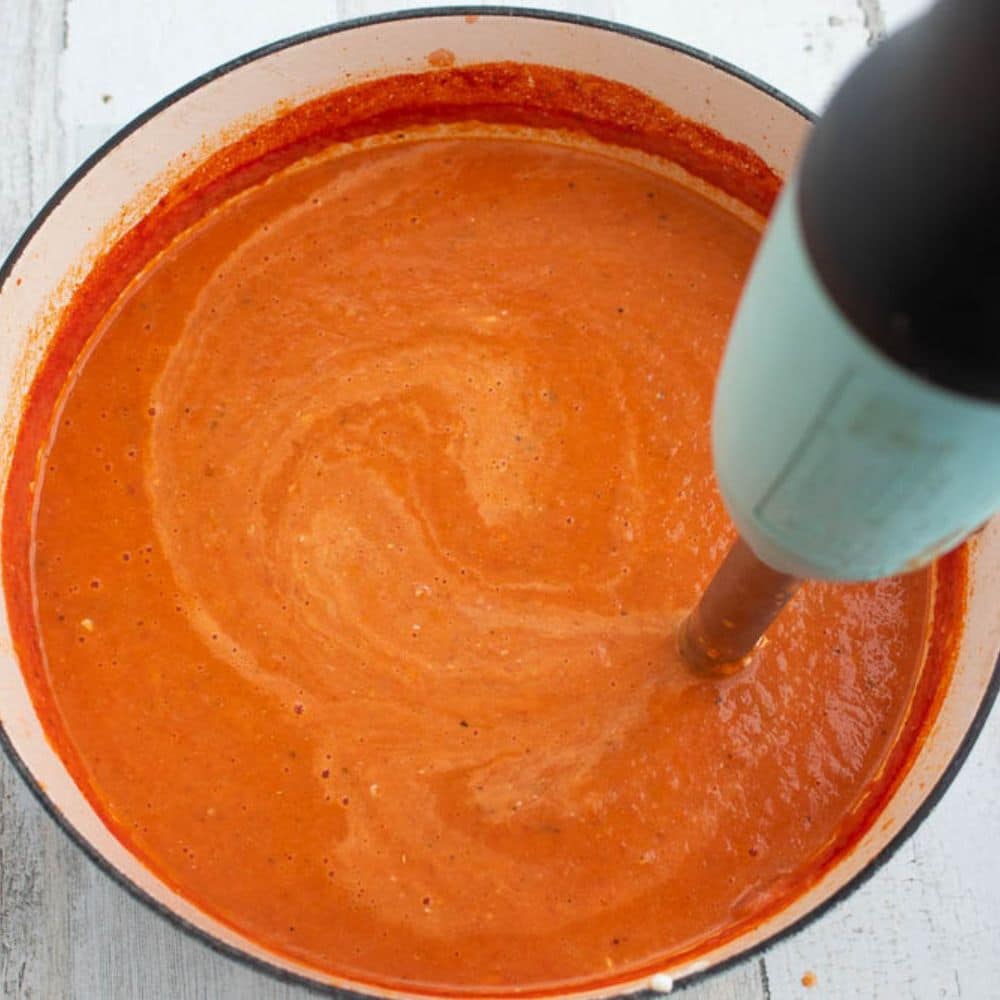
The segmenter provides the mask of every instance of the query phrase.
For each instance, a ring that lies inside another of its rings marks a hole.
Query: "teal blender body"
[[[851,75],[815,127],[799,166],[779,199],[736,312],[716,390],[711,432],[718,487],[742,539],[732,551],[681,633],[687,659],[705,668],[739,665],[802,578],[850,581],[867,580],[916,569],[953,547],[1000,508],[1000,59],[1000,5],[991,0],[942,0],[932,11],[874,51]]]

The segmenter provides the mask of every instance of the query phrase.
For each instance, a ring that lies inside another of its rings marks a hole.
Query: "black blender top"
[[[1000,402],[1000,0],[941,0],[930,12],[879,46],[849,77],[814,128],[800,170],[798,205],[806,247],[828,293],[860,333],[891,359],[929,381],[973,397]]]

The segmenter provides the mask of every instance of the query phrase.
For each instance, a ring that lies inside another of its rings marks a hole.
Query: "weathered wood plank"
[[[62,177],[64,136],[58,109],[58,64],[63,51],[64,30],[63,9],[61,2],[36,3],[31,0],[5,0],[0,6],[0,70],[3,74],[3,85],[0,97],[0,135],[3,139],[3,154],[0,158],[0,238],[3,253]]]
[[[60,996],[70,974],[69,902],[84,861],[39,808],[4,757],[0,761],[0,991],[4,997],[46,998]],[[0,97],[0,135],[3,141],[0,157],[0,253],[5,254],[39,206],[57,184],[63,172],[64,136],[58,113],[58,63],[63,47],[64,28],[62,3],[38,4],[25,0],[5,0],[0,7],[0,63],[4,76]]]

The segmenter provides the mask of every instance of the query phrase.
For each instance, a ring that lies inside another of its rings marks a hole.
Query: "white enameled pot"
[[[0,271],[0,393],[4,401],[0,440],[0,470],[6,479],[23,400],[65,304],[101,248],[136,221],[177,178],[178,163],[193,164],[257,124],[278,104],[287,107],[350,83],[425,67],[427,53],[444,48],[454,52],[459,64],[503,60],[541,63],[595,74],[634,86],[688,116],[753,149],[780,173],[788,171],[809,128],[809,116],[793,102],[733,67],[677,43],[613,24],[542,12],[483,7],[430,10],[368,19],[327,27],[256,51],[198,79],[140,116],[94,155],[62,187],[33,222]],[[968,611],[955,672],[934,724],[911,769],[868,832],[803,895],[750,930],[680,966],[663,970],[655,985],[710,971],[743,957],[815,915],[868,876],[916,826],[940,796],[970,748],[996,692],[996,655],[1000,644],[1000,522],[994,521],[972,544]],[[269,951],[207,915],[171,890],[126,850],[94,812],[47,741],[13,651],[5,607],[0,607],[0,718],[5,748],[44,805],[101,867],[179,925],[200,934],[217,947],[275,972],[322,984],[359,988]],[[649,978],[579,995],[597,996],[642,989]]]

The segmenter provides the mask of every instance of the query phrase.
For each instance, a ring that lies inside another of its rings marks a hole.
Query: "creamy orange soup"
[[[733,934],[794,897],[865,827],[918,737],[938,667],[922,669],[932,632],[950,619],[929,571],[861,587],[807,586],[746,672],[722,683],[693,676],[675,655],[676,628],[733,537],[713,480],[708,437],[712,389],[728,326],[774,186],[769,170],[701,130],[695,172],[730,191],[727,196],[662,159],[582,136],[580,121],[544,120],[450,109],[436,128],[433,103],[376,141],[346,134],[283,145],[284,155],[220,168],[198,197],[148,227],[90,283],[35,389],[8,498],[8,590],[23,660],[53,742],[109,826],[157,875],[199,906],[274,951],[364,983],[449,992],[565,989],[626,978]],[[955,558],[938,582],[961,574]]]

